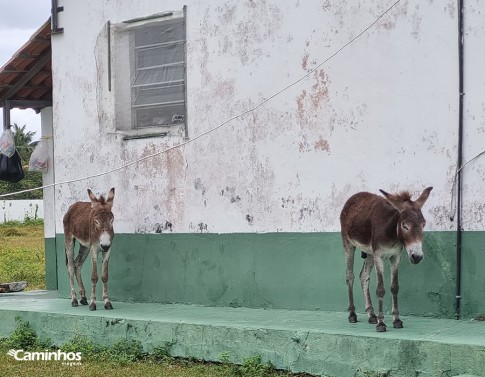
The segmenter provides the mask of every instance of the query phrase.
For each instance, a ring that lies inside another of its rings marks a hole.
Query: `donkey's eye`
[[[405,230],[409,230],[410,226],[409,228],[409,224],[405,223],[403,223],[402,226]]]
[[[111,219],[110,222],[113,223],[114,219]]]
[[[95,225],[99,226],[100,224],[98,220],[94,220],[95,224]]]

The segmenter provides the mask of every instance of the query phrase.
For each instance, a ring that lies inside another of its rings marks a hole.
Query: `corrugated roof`
[[[45,102],[39,103],[36,107],[35,103],[15,102],[16,101],[43,101],[52,102],[52,96],[51,33],[51,23],[49,19],[32,35],[28,42],[24,44],[0,70],[0,107],[5,100],[13,101],[11,107],[24,108],[32,108],[36,110],[47,106]]]

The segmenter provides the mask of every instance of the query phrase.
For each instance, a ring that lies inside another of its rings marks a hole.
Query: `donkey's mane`
[[[411,201],[411,193],[410,195],[409,191],[402,191],[398,194],[397,194],[401,199],[403,201]]]
[[[100,195],[98,199],[98,201],[100,204],[104,204],[106,203],[106,199],[105,199],[104,195]]]

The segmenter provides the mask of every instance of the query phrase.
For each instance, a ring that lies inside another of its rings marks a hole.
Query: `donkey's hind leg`
[[[74,270],[79,289],[79,293],[81,297],[80,303],[83,305],[87,305],[88,304],[86,296],[86,291],[82,279],[81,273],[83,264],[89,254],[89,248],[85,246],[81,245],[78,254],[74,261]]]
[[[374,256],[368,253],[367,256],[364,260],[364,263],[360,275],[361,284],[363,291],[365,303],[365,310],[368,316],[368,322],[372,324],[377,324],[377,317],[374,311],[373,305],[372,305],[370,293],[369,288],[370,275],[374,266]]]
[[[66,263],[68,272],[71,291],[71,304],[73,307],[77,307],[78,303],[75,290],[74,281],[74,239],[71,234],[65,234],[65,241]]]
[[[353,292],[354,274],[353,272],[354,264],[355,248],[346,237],[342,237],[345,252],[346,262],[346,281],[348,289],[349,304],[348,308],[349,314],[348,319],[351,324],[357,322],[357,317],[355,311]]]

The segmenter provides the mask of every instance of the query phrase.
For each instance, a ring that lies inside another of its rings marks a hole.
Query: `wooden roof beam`
[[[27,71],[13,86],[8,92],[1,96],[0,101],[7,100],[11,98],[15,94],[33,78],[47,63],[51,58],[51,53],[50,51],[38,59],[34,65],[29,69]]]

